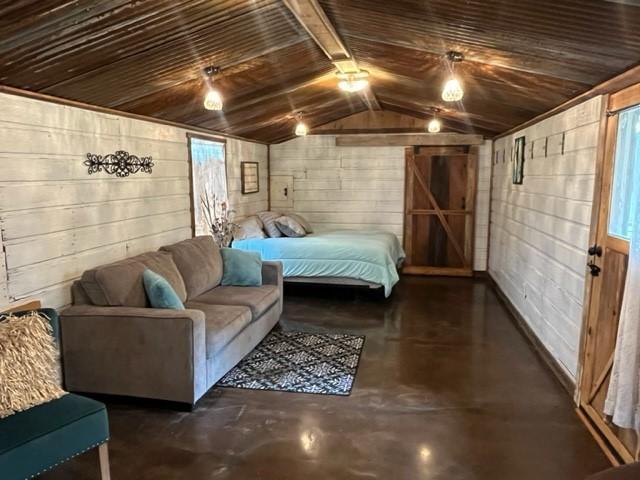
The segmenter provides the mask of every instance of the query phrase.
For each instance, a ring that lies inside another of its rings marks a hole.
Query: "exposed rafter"
[[[283,0],[284,3],[325,54],[332,62],[340,73],[346,74],[359,72],[359,68],[356,60],[346,47],[333,25],[317,0]],[[364,103],[371,110],[381,110],[380,104],[372,89],[369,85],[361,94]]]

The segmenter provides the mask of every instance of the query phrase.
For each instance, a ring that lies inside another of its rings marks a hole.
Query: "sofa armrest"
[[[275,285],[281,287],[283,280],[283,267],[281,262],[277,261],[262,261],[262,280],[263,284]]]
[[[283,269],[282,262],[276,261],[263,261],[262,270],[262,280],[263,284],[278,286],[279,296],[279,312],[282,313],[283,307],[283,298],[284,294],[283,289]]]
[[[178,310],[123,307],[104,307],[89,305],[77,305],[64,310],[60,316],[65,387],[73,391],[152,398],[194,404],[196,400],[206,392],[206,337],[204,313],[198,310]]]

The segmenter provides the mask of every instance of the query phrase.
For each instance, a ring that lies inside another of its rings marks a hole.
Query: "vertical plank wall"
[[[0,94],[0,229],[4,252],[0,266],[6,263],[6,291],[10,301],[31,296],[40,297],[47,306],[59,307],[70,303],[70,285],[85,269],[147,251],[191,236],[187,130],[13,95]],[[230,201],[241,215],[267,208],[266,191],[251,197],[240,195],[239,164],[241,160],[260,161],[266,184],[267,146],[229,139],[227,149]],[[89,176],[83,163],[86,153],[108,154],[122,149],[139,156],[152,156],[155,165],[152,174],[139,173],[123,179],[101,173]],[[0,279],[0,304],[5,283]]]
[[[403,147],[336,147],[334,135],[311,135],[270,146],[272,182],[282,178],[292,178],[292,184],[288,185],[289,199],[285,202],[278,202],[272,195],[272,209],[282,211],[294,211],[303,215],[319,230],[342,229],[381,229],[392,232],[402,239],[403,225],[405,159]],[[475,259],[474,267],[477,271],[486,269],[489,202],[489,191],[491,164],[491,142],[487,142],[480,148],[476,227]]]
[[[3,248],[2,235],[0,235],[0,305],[5,305],[9,303],[8,293],[7,288],[7,276],[4,252]]]
[[[489,272],[545,346],[571,377],[575,378],[577,368],[589,230],[595,175],[596,156],[602,97],[596,97],[507,137],[496,140],[494,144],[492,202],[491,211]],[[513,185],[511,156],[515,138],[523,135],[526,139],[524,173],[523,185]]]

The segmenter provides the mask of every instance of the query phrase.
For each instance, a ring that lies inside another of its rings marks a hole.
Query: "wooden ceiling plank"
[[[568,100],[562,104],[555,107],[535,117],[513,127],[501,133],[495,137],[496,139],[504,137],[528,127],[557,114],[567,110],[596,96],[618,91],[638,83],[640,79],[640,65],[637,65],[622,73],[611,78],[606,81],[601,83],[584,93]]]

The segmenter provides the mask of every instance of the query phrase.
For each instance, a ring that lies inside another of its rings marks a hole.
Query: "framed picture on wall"
[[[523,173],[525,157],[525,137],[523,136],[515,139],[514,153],[513,164],[512,176],[513,184],[519,185],[524,183],[523,182],[524,173]]]
[[[241,162],[241,188],[242,194],[250,194],[259,192],[259,162]]]

